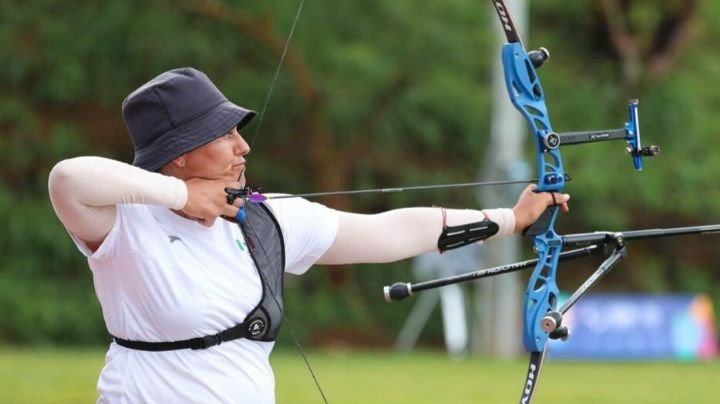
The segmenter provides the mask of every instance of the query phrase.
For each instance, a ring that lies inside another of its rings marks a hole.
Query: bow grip
[[[549,206],[541,215],[537,221],[523,231],[523,235],[530,236],[536,236],[544,234],[548,231],[554,222],[554,218],[556,217],[558,210],[558,206]]]

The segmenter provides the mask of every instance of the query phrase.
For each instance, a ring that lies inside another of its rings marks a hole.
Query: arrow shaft
[[[534,179],[495,181],[473,182],[461,183],[415,186],[404,187],[383,188],[337,191],[310,193],[284,195],[264,196],[268,199],[279,199],[303,197],[304,198],[310,198],[326,196],[347,195],[374,193],[393,193],[407,191],[421,190],[444,189],[469,187],[492,186],[533,183],[537,182],[537,178]]]

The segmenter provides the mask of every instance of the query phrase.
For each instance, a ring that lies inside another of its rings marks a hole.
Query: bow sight
[[[640,129],[638,115],[638,106],[639,102],[636,98],[628,103],[629,121],[625,123],[624,128],[604,130],[570,132],[558,133],[550,132],[544,135],[543,140],[543,144],[546,149],[555,149],[561,146],[603,141],[616,140],[627,140],[627,145],[626,151],[632,158],[635,169],[642,170],[643,166],[643,162],[642,157],[650,157],[658,155],[661,152],[659,146],[654,145],[642,147],[640,139]]]

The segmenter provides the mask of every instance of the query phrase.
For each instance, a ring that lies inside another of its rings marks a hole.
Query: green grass
[[[449,404],[478,403],[517,403],[526,367],[525,360],[501,361],[474,357],[463,361],[451,361],[442,353],[422,352],[405,355],[388,352],[323,352],[309,352],[309,358],[330,403],[445,403]],[[720,363],[628,362],[557,362],[550,359],[545,363],[536,395],[536,403],[715,403],[720,389]],[[90,403],[96,400],[95,383],[103,362],[104,352],[93,350],[62,350],[58,349],[20,350],[0,350],[0,403]],[[277,351],[270,357],[276,372],[277,403],[282,404],[322,403],[321,399],[298,353],[293,351]]]

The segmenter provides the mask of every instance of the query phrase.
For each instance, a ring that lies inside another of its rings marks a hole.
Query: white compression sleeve
[[[345,212],[340,212],[340,223],[335,242],[317,263],[323,264],[341,264],[390,262],[437,250],[438,239],[443,229],[443,211],[439,208],[405,208],[372,215],[364,215]],[[507,236],[514,232],[515,218],[512,209],[490,209],[484,211],[492,221],[498,224],[499,230],[492,238]],[[486,218],[482,211],[474,210],[445,209],[447,216],[444,223],[448,226],[455,226],[482,221]]]
[[[113,227],[116,213],[115,204],[151,204],[165,206],[172,209],[182,209],[187,201],[187,188],[184,182],[177,178],[147,171],[118,161],[99,157],[87,156],[64,160],[55,165],[49,176],[48,187],[51,201],[58,217],[69,232],[86,242],[101,242]]]

